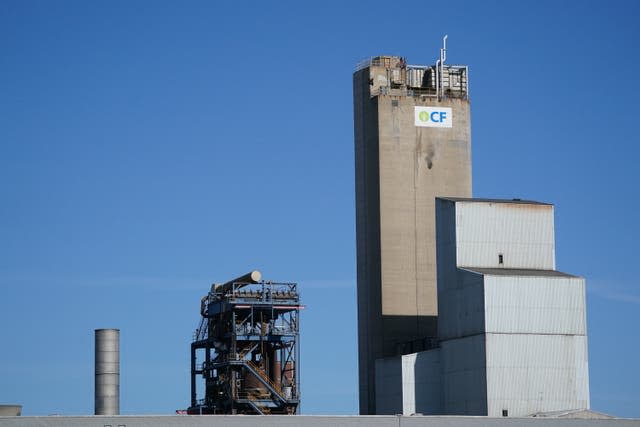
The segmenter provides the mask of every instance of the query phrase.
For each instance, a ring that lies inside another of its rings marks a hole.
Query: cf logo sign
[[[423,122],[427,122],[431,121],[433,122],[440,123],[444,122],[447,116],[447,112],[445,111],[434,111],[430,113],[429,113],[425,111],[421,111],[419,114],[419,119]]]
[[[453,116],[451,108],[437,107],[415,107],[415,126],[422,127],[440,127],[451,128],[452,124]]]

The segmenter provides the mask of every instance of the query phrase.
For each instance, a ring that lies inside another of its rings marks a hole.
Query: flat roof
[[[523,269],[497,268],[488,268],[466,267],[458,267],[461,269],[484,275],[509,276],[538,277],[553,277],[576,278],[581,277],[573,275],[555,270]]]
[[[404,426],[423,427],[534,427],[540,426],[549,427],[585,426],[602,427],[638,427],[638,419],[591,419],[569,420],[561,418],[506,417],[466,416],[392,416],[350,416],[260,415],[177,415],[157,416],[150,416],[52,416],[0,417],[0,424],[4,427],[30,427],[35,425],[43,427],[102,427],[106,425],[136,427],[250,427],[334,427],[338,426],[351,427],[400,427]]]
[[[473,198],[451,197],[438,197],[436,198],[455,202],[466,202],[489,203],[501,203],[524,204],[542,205],[549,206],[553,206],[553,204],[549,203],[530,200],[514,198],[512,199],[503,199],[481,198]]]

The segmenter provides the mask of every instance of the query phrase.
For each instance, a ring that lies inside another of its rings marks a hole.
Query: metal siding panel
[[[486,332],[514,333],[557,334],[567,334],[586,335],[585,312],[585,293],[584,278],[503,276],[490,276],[486,275],[484,280],[486,328]]]
[[[402,356],[402,415],[410,415],[416,413],[416,405],[415,401],[417,392],[416,389],[416,375],[415,368],[417,353]]]
[[[428,414],[442,414],[442,387],[440,357],[440,349],[427,351],[389,358],[376,359],[376,385],[376,406],[379,414],[400,414],[409,415],[417,413]]]
[[[475,273],[457,270],[457,276],[446,285],[438,295],[440,313],[438,325],[439,331],[439,339],[450,339],[483,333],[485,329],[485,312],[483,276]]]
[[[412,360],[413,364],[412,368],[414,372],[413,375],[415,381],[413,385],[414,389],[414,401],[413,412],[409,413],[405,413],[405,415],[411,415],[411,413],[420,413],[426,415],[434,415],[443,413],[442,400],[442,380],[440,356],[440,349],[433,350],[416,353]]]
[[[454,333],[450,331],[453,327],[456,316],[453,312],[455,304],[454,292],[458,282],[458,271],[456,265],[456,239],[455,235],[456,227],[455,223],[456,213],[456,204],[452,201],[441,199],[436,199],[436,211],[437,277],[438,323],[438,335],[441,339],[446,336],[450,336]],[[446,330],[442,327],[446,326]]]
[[[441,353],[443,384],[443,409],[446,414],[467,415],[486,415],[487,407],[485,352],[485,338],[483,334],[475,336],[441,342]]]
[[[456,223],[457,265],[462,266],[545,269],[555,270],[555,252],[553,206],[509,203],[475,202],[460,202],[456,203]],[[498,254],[503,254],[503,264],[498,263]]]
[[[500,416],[503,409],[507,409],[510,416],[525,416],[538,412],[585,408],[589,406],[588,378],[586,353],[587,349],[586,336],[517,334],[487,334],[486,348],[487,366],[487,399],[489,416]]]
[[[574,355],[575,359],[574,361],[576,368],[576,398],[578,402],[584,402],[584,406],[581,408],[590,409],[590,398],[589,377],[588,354],[588,338],[585,334],[583,338],[583,342],[578,343],[575,347]]]

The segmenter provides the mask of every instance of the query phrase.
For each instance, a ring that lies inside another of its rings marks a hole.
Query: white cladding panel
[[[442,387],[440,357],[440,349],[433,350],[415,353],[402,356],[403,374],[403,415],[408,415],[419,413],[426,415],[437,415],[443,413],[442,402]]]
[[[550,277],[496,276],[484,275],[484,281],[485,327],[487,332],[502,333],[562,334],[579,335],[586,335],[585,289],[584,279],[576,277]]]
[[[485,357],[485,335],[476,335],[468,337],[448,340],[441,343],[441,357],[444,399],[443,406],[444,414],[469,415],[486,415],[487,409],[487,391]]]
[[[486,334],[487,388],[488,416],[502,416],[502,410],[508,410],[508,416],[525,416],[538,412],[585,408],[590,408],[588,369],[587,342],[586,336],[517,334]]]
[[[402,397],[402,369],[401,356],[381,359],[375,360],[375,382],[376,380],[375,396],[377,413],[381,415],[387,414],[392,415],[402,413],[403,408]]]
[[[439,316],[438,321],[438,336],[440,340],[456,338],[484,333],[485,329],[485,298],[483,290],[484,276],[480,274],[462,270],[456,270],[457,275],[447,279],[447,283],[442,283],[438,291]],[[439,277],[444,277],[444,272],[438,271]]]
[[[378,414],[397,414],[410,415],[418,413],[433,415],[443,414],[442,405],[442,387],[440,359],[440,349],[433,350],[386,358],[376,360],[376,406]]]
[[[555,270],[554,222],[553,215],[553,206],[549,205],[485,202],[463,202],[456,202],[456,218],[457,266],[489,268],[510,268]],[[498,255],[502,255],[502,264]]]

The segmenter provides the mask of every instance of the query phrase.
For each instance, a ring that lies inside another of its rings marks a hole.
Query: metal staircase
[[[285,404],[287,401],[280,387],[273,382],[266,374],[263,370],[259,368],[256,364],[248,360],[243,360],[244,364],[254,376],[264,384],[271,393],[281,401]]]

